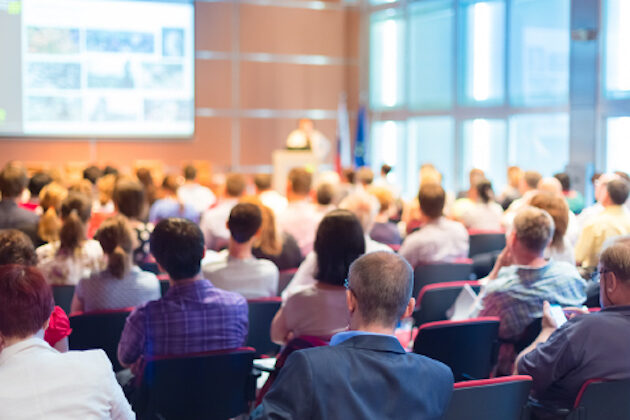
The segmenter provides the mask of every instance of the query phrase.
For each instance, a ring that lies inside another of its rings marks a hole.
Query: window
[[[369,149],[370,163],[375,173],[379,173],[382,164],[388,164],[394,168],[389,177],[391,181],[398,185],[403,185],[403,191],[406,187],[406,177],[405,156],[406,152],[405,147],[405,124],[397,121],[378,121],[371,124],[371,139]]]
[[[629,139],[630,129],[630,117],[615,117],[608,118],[606,126],[607,136],[606,167],[608,172],[618,171],[630,172],[630,162],[627,157],[630,156],[630,143]]]
[[[630,17],[630,3],[626,0],[607,0],[605,10],[605,60],[604,64],[605,70],[605,84],[606,96],[611,99],[622,98],[630,96],[630,57],[628,54],[627,47],[630,43],[630,27],[627,22]]]
[[[403,103],[403,47],[404,21],[389,10],[373,14],[370,32],[370,103],[372,108],[391,108],[399,106]]]
[[[494,190],[498,191],[502,190],[506,182],[506,124],[504,120],[484,119],[475,119],[463,121],[463,147],[462,166],[463,170],[461,174],[460,187],[467,187],[469,182],[468,178],[468,174],[471,169],[476,168],[483,170],[487,178],[492,181]]]

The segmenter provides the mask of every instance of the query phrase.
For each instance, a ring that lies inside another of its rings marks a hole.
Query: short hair
[[[368,193],[374,196],[378,200],[379,204],[379,212],[384,212],[388,210],[392,206],[394,202],[394,196],[391,190],[387,188],[383,187],[375,186],[369,187]]]
[[[118,176],[119,174],[119,170],[115,167],[111,165],[106,165],[104,169],[103,170],[103,175],[111,175]]]
[[[191,164],[189,164],[184,167],[183,172],[184,178],[187,180],[195,180],[197,176],[197,169]]]
[[[624,180],[628,182],[630,182],[630,176],[629,174],[623,171],[615,171],[614,174],[615,174]]]
[[[291,189],[294,193],[304,195],[308,195],[310,192],[312,184],[312,174],[303,168],[294,168],[289,171],[288,178]]]
[[[263,191],[263,190],[267,190],[271,188],[272,180],[272,178],[270,174],[264,174],[260,173],[262,174],[256,174],[254,177],[254,183],[257,189]]]
[[[630,238],[626,237],[620,237],[602,251],[599,261],[600,265],[606,269],[612,271],[618,279],[627,285],[630,284]]]
[[[116,183],[113,195],[113,200],[119,212],[131,219],[141,219],[144,214],[146,206],[146,194],[143,185],[137,180],[129,178],[121,178]]]
[[[93,185],[96,184],[97,180],[102,176],[102,172],[97,166],[93,165],[89,166],[83,170],[83,178],[89,180]]]
[[[475,186],[477,194],[483,203],[488,203],[494,200],[494,193],[492,187],[492,183],[486,179],[482,179],[477,182]]]
[[[375,323],[385,326],[394,326],[404,313],[412,295],[413,283],[413,269],[405,259],[395,253],[380,251],[366,254],[357,259],[350,267],[348,279],[350,289],[356,298],[360,317],[367,324]]]
[[[172,280],[176,281],[182,279],[190,278],[196,276],[199,272],[201,268],[201,262],[205,251],[203,234],[198,226],[194,223],[188,220],[180,218],[168,218],[160,221],[155,227],[150,238],[150,250],[159,265],[164,268]]]
[[[43,275],[36,267],[13,264],[0,266],[0,334],[5,337],[16,338],[25,338],[41,330],[53,311],[54,304],[52,292]]]
[[[536,207],[530,206],[526,206],[518,212],[514,219],[513,225],[517,240],[527,249],[532,252],[542,253],[552,240],[555,228],[553,219],[546,211]]]
[[[178,178],[177,176],[173,174],[169,174],[164,177],[162,183],[162,189],[176,194],[179,187],[179,183]]]
[[[244,243],[250,240],[257,232],[260,228],[262,223],[262,214],[260,209],[257,205],[250,203],[240,203],[233,207],[230,213],[227,224],[232,238],[238,243]]]
[[[621,205],[625,203],[628,197],[629,191],[628,182],[623,179],[613,179],[606,184],[607,191],[610,198],[613,203],[617,205]]]
[[[39,197],[39,194],[43,188],[43,187],[47,185],[53,181],[52,177],[48,173],[42,172],[36,172],[30,179],[28,183],[28,188],[32,197]]]
[[[377,199],[373,196],[365,192],[357,192],[348,196],[341,201],[338,208],[348,210],[354,214],[358,219],[365,233],[369,233],[373,227],[375,219],[379,211],[379,204]]]
[[[363,166],[358,169],[356,173],[356,177],[357,181],[358,182],[364,185],[369,185],[373,182],[374,176],[374,174],[371,168],[366,166]]]
[[[523,175],[523,179],[528,187],[532,189],[536,189],[538,186],[538,184],[542,178],[541,174],[535,171],[525,171]]]
[[[561,183],[563,191],[570,191],[571,187],[571,183],[569,175],[566,173],[557,173],[553,176]]]
[[[233,173],[226,176],[226,192],[228,196],[233,197],[240,197],[244,192],[246,188],[246,180],[244,175],[239,173]]]
[[[34,246],[30,238],[24,233],[15,229],[5,229],[0,231],[0,265],[11,264],[16,264],[28,266],[35,266],[37,263],[37,257]]]
[[[353,184],[355,183],[356,173],[354,169],[350,168],[344,168],[342,171],[343,178],[345,178],[348,183]]]
[[[333,210],[324,217],[318,227],[314,244],[314,250],[317,256],[317,267],[315,278],[323,283],[339,286],[343,285],[348,273],[349,268],[352,262],[365,252],[365,240],[363,230],[359,221],[354,214],[346,210]]]
[[[564,244],[564,236],[566,233],[568,227],[569,215],[569,208],[565,199],[557,195],[547,192],[539,192],[529,202],[530,205],[546,211],[553,219],[555,227],[552,242],[552,246],[562,249]]]
[[[28,180],[26,171],[21,165],[7,164],[0,173],[0,191],[3,199],[18,197],[26,187]]]
[[[385,175],[387,175],[392,171],[393,167],[387,164],[383,164],[381,167],[381,172]]]
[[[438,218],[442,216],[445,203],[445,191],[439,184],[431,182],[430,183],[426,183],[421,186],[419,191],[418,198],[420,208],[423,214],[432,219]]]
[[[318,204],[323,205],[329,205],[332,203],[335,193],[335,188],[332,184],[328,183],[322,183],[317,187],[316,194],[316,199]]]

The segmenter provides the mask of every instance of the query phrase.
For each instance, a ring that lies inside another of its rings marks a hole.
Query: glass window
[[[486,176],[492,183],[494,191],[501,191],[505,185],[506,179],[506,125],[505,120],[489,119],[464,120],[462,129],[463,135],[462,172],[460,175],[460,187],[467,188],[469,183],[468,174],[471,169],[476,168],[483,170]]]
[[[409,64],[410,68],[409,81],[409,107],[415,109],[445,109],[452,107],[454,79],[453,81],[454,53],[453,49],[454,17],[454,11],[452,1],[428,1],[409,5]]]
[[[630,161],[628,157],[630,154],[630,143],[629,139],[630,127],[630,117],[615,117],[613,118],[608,118],[606,126],[607,127],[606,160],[606,168],[608,172],[617,171],[617,170],[630,173]]]
[[[370,103],[373,108],[390,108],[402,105],[403,101],[403,48],[404,22],[401,18],[396,16],[392,10],[387,10],[372,15],[370,29]]]
[[[510,99],[512,104],[518,106],[532,106],[564,104],[568,102],[569,80],[569,36],[570,0],[514,0],[511,5],[510,20]]]
[[[627,24],[630,17],[630,2],[627,0],[607,0],[605,10],[605,85],[606,93],[609,98],[618,98],[630,96],[630,56],[627,50],[630,40],[630,25]]]
[[[454,140],[455,123],[453,117],[443,116],[437,117],[423,117],[410,119],[408,124],[407,175],[409,195],[412,196],[416,194],[419,187],[419,169],[422,164],[432,163],[443,175],[443,187],[450,191],[455,188],[454,169],[454,158],[455,153]]]
[[[463,4],[463,28],[462,32],[464,36],[462,44],[464,49],[463,103],[469,103],[492,104],[503,103],[504,98],[505,34],[505,5],[503,1],[482,1]]]
[[[566,113],[556,114],[537,114],[517,115],[510,118],[509,164],[518,166],[526,170],[536,170],[544,176],[551,176],[555,173],[564,171],[569,159],[569,119]]]
[[[380,173],[380,168],[382,164],[388,164],[394,168],[388,177],[393,184],[401,185],[404,192],[406,187],[406,179],[405,175],[406,171],[405,162],[406,146],[405,137],[405,123],[398,121],[378,121],[371,124],[371,140],[369,146],[369,161],[375,173]]]

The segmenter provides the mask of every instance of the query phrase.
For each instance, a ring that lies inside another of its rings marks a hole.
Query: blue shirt
[[[200,214],[192,207],[188,205],[180,203],[172,198],[165,198],[156,201],[150,208],[149,217],[150,222],[156,223],[163,219],[165,219],[173,217],[184,218],[198,224],[200,219]]]

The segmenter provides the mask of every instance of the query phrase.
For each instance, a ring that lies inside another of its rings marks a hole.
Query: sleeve
[[[139,359],[143,352],[145,340],[144,321],[145,315],[143,310],[135,309],[129,316],[126,321],[118,346],[118,358],[121,364],[128,366],[134,363]]]
[[[135,415],[120,386],[117,381],[110,362],[104,352],[101,350],[98,352],[103,360],[102,362],[105,368],[102,377],[105,382],[103,391],[110,401],[110,415],[112,420],[130,420],[135,419]]]
[[[68,317],[62,308],[56,305],[49,319],[49,325],[45,332],[44,340],[53,347],[55,344],[64,338],[70,335],[72,331]]]
[[[263,412],[262,419],[307,419],[313,417],[312,407],[313,383],[313,376],[306,356],[300,351],[296,351],[290,355],[270,390],[263,400]]]

